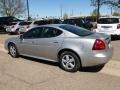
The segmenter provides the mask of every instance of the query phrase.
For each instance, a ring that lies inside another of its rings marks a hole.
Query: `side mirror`
[[[23,35],[20,35],[20,40],[23,40]]]

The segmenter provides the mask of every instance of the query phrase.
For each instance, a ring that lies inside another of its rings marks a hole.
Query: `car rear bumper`
[[[100,31],[96,29],[96,32],[100,33],[104,33],[108,35],[120,35],[120,30],[116,30],[108,31]]]
[[[85,54],[82,60],[81,59],[82,67],[89,67],[103,64],[107,63],[112,57],[113,51],[113,47],[111,46],[112,47],[104,51],[94,51],[91,53],[85,53]]]
[[[17,32],[15,31],[17,30],[8,29],[6,29],[6,32],[11,33]]]

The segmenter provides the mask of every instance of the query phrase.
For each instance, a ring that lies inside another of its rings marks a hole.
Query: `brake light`
[[[120,24],[118,24],[117,27],[117,29],[120,29]]]
[[[92,50],[104,50],[106,46],[105,45],[104,41],[100,40],[101,39],[96,39],[96,41],[95,42]]]
[[[28,24],[26,28],[30,28],[30,26]]]
[[[14,28],[15,26],[14,25],[10,28]]]

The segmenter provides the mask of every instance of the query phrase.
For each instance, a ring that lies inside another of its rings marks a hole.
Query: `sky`
[[[69,14],[69,15],[73,13],[74,16],[84,15],[88,16],[86,15],[90,15],[90,14],[93,10],[94,9],[96,8],[94,7],[93,7],[89,4],[91,4],[91,0],[29,0],[30,11],[30,15],[32,15],[32,17],[36,17],[37,16],[41,17],[52,16],[57,16],[57,17],[61,16],[61,6],[62,8],[63,14],[65,13]],[[110,9],[108,7],[104,6],[101,8],[101,13],[104,14],[110,14]]]

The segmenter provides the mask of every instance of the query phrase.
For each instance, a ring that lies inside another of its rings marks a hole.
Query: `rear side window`
[[[22,22],[18,25],[22,25],[20,26],[25,25],[29,25],[33,22]]]
[[[63,32],[62,31],[55,28],[49,27],[44,27],[43,34],[43,38],[49,38],[56,37],[62,34]]]
[[[61,28],[75,34],[79,36],[87,36],[92,34],[94,33],[86,29],[75,26],[69,25],[60,25],[62,26],[58,26]]]
[[[102,18],[98,20],[98,23],[101,24],[112,24],[119,23],[119,19],[117,18]]]

